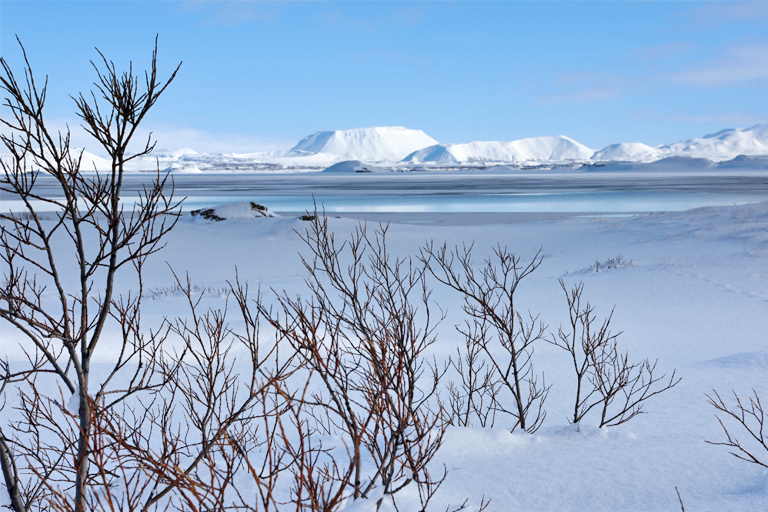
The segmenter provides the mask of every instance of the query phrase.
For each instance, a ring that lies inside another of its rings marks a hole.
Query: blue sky
[[[77,124],[70,95],[89,90],[94,75],[88,60],[96,58],[95,46],[122,68],[131,60],[142,70],[150,57],[155,34],[159,34],[160,70],[167,74],[182,60],[180,74],[145,123],[158,135],[160,148],[189,147],[202,151],[250,151],[286,148],[308,134],[321,130],[394,125],[423,130],[439,141],[506,140],[545,135],[567,135],[595,149],[616,142],[642,142],[654,145],[702,135],[722,129],[768,122],[768,2],[249,2],[121,1],[80,2],[0,1],[0,54],[18,71],[21,56],[14,35],[23,41],[37,75],[49,75],[48,117],[52,122]]]

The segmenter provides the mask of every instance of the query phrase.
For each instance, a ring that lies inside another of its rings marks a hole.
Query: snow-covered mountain
[[[658,159],[658,149],[642,143],[617,143],[609,146],[599,151],[595,152],[590,159],[598,161],[622,161],[645,162],[653,161]]]
[[[370,162],[381,161],[395,162],[402,159],[411,153],[419,149],[439,143],[420,130],[413,130],[402,127],[373,127],[336,131],[321,131],[307,137],[300,141],[291,151],[299,151],[311,153],[328,153],[336,155],[345,160],[357,160]]]
[[[768,155],[768,124],[761,124],[748,128],[723,130],[714,134],[706,135],[702,138],[685,140],[671,144],[663,145],[659,147],[662,156],[684,156],[696,158],[705,158],[715,161],[729,160],[741,155],[755,156],[760,155]]]
[[[768,156],[768,124],[760,124],[749,128],[737,129],[728,129],[699,138],[695,138],[653,147],[640,143],[623,143],[611,145],[604,149],[597,152],[592,156],[592,160],[599,161],[618,161],[649,162],[672,157],[702,158],[717,162],[731,160],[740,155],[753,156]]]
[[[565,136],[537,137],[506,142],[502,141],[479,141],[461,144],[439,144],[421,149],[408,155],[403,161],[410,163],[461,164],[510,162],[511,163],[578,160],[583,161],[589,160],[594,153],[593,150]]]
[[[111,160],[94,154],[84,150],[82,150],[81,162],[80,163],[80,168],[84,170],[91,171],[95,169],[102,171],[111,169]],[[79,149],[72,150],[73,155],[77,156],[81,150]]]

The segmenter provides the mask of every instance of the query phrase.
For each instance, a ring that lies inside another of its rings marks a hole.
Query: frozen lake
[[[213,206],[227,202],[252,201],[266,205],[275,212],[302,212],[314,209],[313,200],[330,214],[483,214],[621,214],[685,210],[706,206],[740,205],[768,200],[768,172],[742,173],[598,173],[576,172],[557,174],[504,174],[431,172],[427,173],[408,173],[336,175],[315,173],[277,174],[214,173],[202,174],[179,174],[173,176],[177,196],[186,198],[184,210]],[[125,177],[123,199],[127,204],[152,177],[148,174],[130,174]],[[36,186],[39,193],[47,197],[60,196],[51,177],[40,177]],[[2,195],[5,208],[18,208],[8,195]]]

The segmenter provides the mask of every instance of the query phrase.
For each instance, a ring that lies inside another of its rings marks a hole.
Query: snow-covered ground
[[[679,386],[648,402],[647,413],[620,427],[598,430],[594,415],[582,422],[579,433],[566,422],[575,381],[566,353],[543,343],[536,352],[535,364],[553,386],[546,407],[548,414],[543,428],[535,435],[507,433],[502,424],[493,429],[451,427],[435,465],[445,464],[449,472],[436,504],[462,502],[467,496],[474,505],[484,495],[493,499],[490,510],[562,511],[677,510],[677,486],[689,510],[764,510],[768,508],[768,470],[734,459],[724,448],[706,444],[704,440],[719,441],[724,437],[704,394],[712,390],[768,393],[768,202],[736,207],[705,208],[686,212],[621,218],[589,218],[504,224],[489,223],[471,226],[393,224],[389,230],[390,251],[411,256],[428,240],[451,245],[474,241],[480,257],[500,242],[527,259],[543,246],[545,262],[522,286],[518,305],[540,315],[553,329],[567,318],[567,309],[557,279],[562,277],[569,285],[583,280],[587,296],[603,316],[615,305],[613,326],[622,331],[621,344],[634,358],[658,358],[661,372],[676,372],[683,379]],[[186,217],[173,233],[163,257],[176,270],[189,270],[195,283],[214,289],[224,286],[237,267],[240,277],[263,287],[301,292],[304,273],[297,254],[305,251],[294,230],[305,230],[305,224],[296,218],[232,220],[212,223]],[[458,322],[459,298],[436,285],[434,299],[453,316],[443,323],[437,348],[439,357],[452,353],[462,341],[452,324]],[[620,254],[633,262],[630,267],[596,272],[583,269]],[[171,273],[157,258],[149,281],[163,287],[172,285]],[[173,312],[182,302],[173,297],[156,299],[151,305],[156,314]],[[357,221],[341,218],[329,220],[338,237],[351,231]]]
[[[567,422],[575,378],[566,352],[545,343],[536,348],[534,366],[553,385],[545,406],[548,413],[543,427],[534,435],[507,432],[503,423],[491,428],[451,427],[434,463],[436,473],[444,465],[449,473],[433,504],[433,510],[444,510],[448,503],[478,506],[482,496],[493,499],[488,511],[637,511],[680,510],[675,487],[679,489],[687,511],[768,511],[768,470],[733,458],[725,448],[704,443],[724,439],[705,394],[715,389],[726,396],[733,389],[745,396],[752,389],[768,398],[768,201],[742,205],[707,207],[680,212],[621,216],[515,217],[509,214],[476,214],[470,225],[461,221],[461,211],[450,215],[407,213],[395,217],[387,235],[390,253],[413,256],[427,240],[450,245],[474,243],[478,262],[499,243],[528,260],[542,247],[543,265],[521,283],[516,306],[540,315],[552,331],[567,320],[567,309],[558,278],[570,285],[583,281],[586,296],[602,318],[615,306],[612,327],[621,332],[620,345],[635,359],[658,359],[658,370],[682,377],[680,385],[647,402],[646,413],[621,426],[597,430],[597,418],[590,414],[577,429]],[[297,235],[308,225],[294,216],[254,217],[246,207],[229,206],[230,218],[217,222],[186,214],[168,237],[168,246],[148,262],[144,277],[149,293],[144,314],[146,325],[158,324],[165,315],[184,314],[183,297],[167,291],[175,284],[170,268],[179,273],[188,272],[194,284],[212,291],[223,289],[236,272],[253,287],[302,293],[305,274],[298,255],[308,251]],[[461,298],[435,283],[433,298],[449,315],[441,325],[435,355],[442,361],[464,341],[453,326],[461,320]],[[359,222],[335,213],[328,220],[337,237],[345,237]],[[3,350],[13,359],[20,359],[15,333],[3,326]],[[594,264],[622,255],[631,265],[594,272]],[[402,511],[411,509],[414,489],[405,489],[401,498]],[[224,305],[225,295],[209,292],[206,305]],[[126,291],[133,283],[119,281],[118,288]],[[764,176],[750,186],[765,188]],[[103,360],[111,358],[108,346],[103,346]],[[274,211],[266,196],[264,204]]]

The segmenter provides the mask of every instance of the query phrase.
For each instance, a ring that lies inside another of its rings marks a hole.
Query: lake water
[[[509,214],[621,214],[668,211],[681,211],[699,207],[749,204],[768,200],[768,173],[738,174],[682,174],[580,173],[545,175],[498,175],[438,172],[434,173],[402,173],[363,175],[332,175],[313,173],[275,175],[222,173],[173,175],[176,197],[187,197],[184,206],[185,211],[231,202],[251,201],[266,205],[276,213],[314,211],[314,204],[332,214],[408,214],[504,213]],[[138,191],[151,179],[151,175],[135,174],[124,177],[123,202],[130,204]],[[41,176],[36,186],[37,192],[46,197],[61,196],[51,177]],[[0,195],[4,209],[19,209],[20,205],[10,195]]]
[[[655,191],[606,191],[604,192],[520,194],[450,195],[372,195],[360,196],[338,195],[296,196],[190,196],[185,202],[185,210],[210,207],[227,202],[240,201],[251,201],[266,205],[274,212],[296,212],[313,211],[316,203],[318,210],[324,209],[328,213],[553,213],[623,213],[673,211],[682,211],[705,206],[721,206],[753,203],[768,199],[768,195],[725,194]]]

